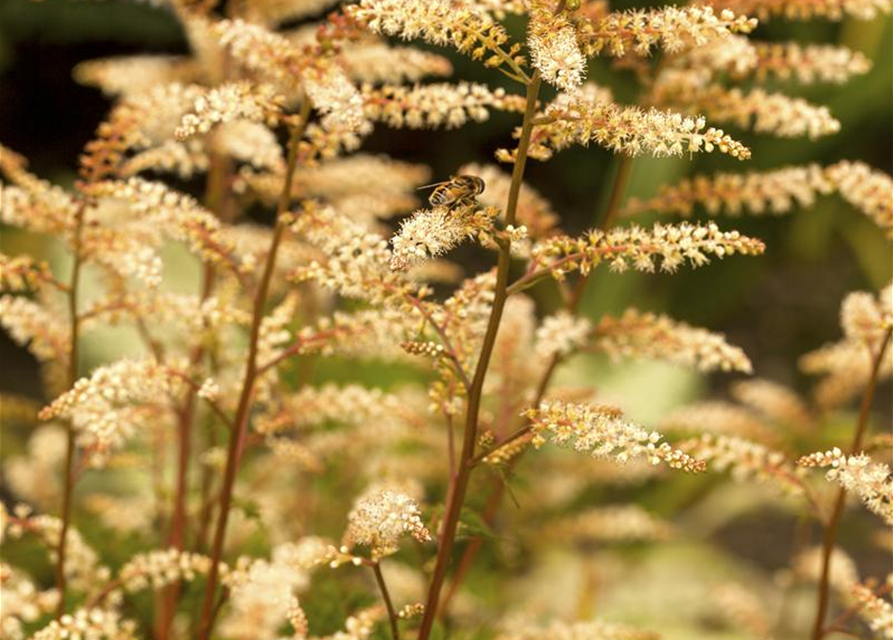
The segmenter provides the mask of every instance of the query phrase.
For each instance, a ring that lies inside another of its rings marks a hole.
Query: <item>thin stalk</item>
[[[811,638],[815,640],[821,640],[827,632],[824,625],[828,610],[829,600],[831,560],[846,499],[846,491],[842,486],[838,492],[831,517],[825,529],[822,552],[822,566],[817,594],[817,608]],[[874,356],[871,373],[862,400],[855,434],[849,450],[850,455],[858,453],[861,448],[877,383],[879,370],[886,350],[893,334],[893,326],[885,332],[877,352]]]
[[[379,562],[375,562],[371,565],[373,570],[377,583],[388,612],[392,636],[393,640],[400,640],[397,614],[395,610],[381,570]]]
[[[197,388],[189,385],[183,403],[177,412],[178,457],[176,485],[171,525],[167,541],[168,547],[183,551],[185,544],[187,529],[186,500],[189,493],[189,468],[197,402]],[[229,192],[228,183],[232,168],[232,161],[223,154],[213,153],[205,189],[205,205],[221,221],[230,222]],[[156,640],[165,640],[169,638],[181,591],[181,581],[176,581],[165,590],[159,620],[156,626]],[[200,290],[200,299],[203,304],[212,294],[216,277],[214,266],[211,262],[205,262]],[[190,355],[190,371],[201,362],[205,354],[204,342],[195,345]],[[228,70],[228,58],[223,64]]]
[[[196,411],[197,389],[188,385],[183,403],[177,413],[177,426],[178,440],[176,489],[170,529],[167,540],[167,546],[181,552],[184,548],[187,531],[186,502],[189,491],[189,463],[191,458],[192,434]],[[181,590],[181,581],[176,581],[165,590],[156,634],[157,640],[165,640],[169,637]],[[215,272],[212,264],[206,262],[203,274],[201,297],[202,303],[209,297],[213,288]],[[203,344],[199,344],[190,353],[190,369],[199,364],[204,356]]]
[[[465,549],[441,604],[442,616],[446,611],[449,604],[458,591],[482,546],[484,540],[479,536],[472,539]],[[616,172],[608,205],[599,226],[604,231],[608,230],[614,221],[629,177],[632,159],[624,155]],[[491,526],[495,519],[506,489],[505,483],[500,477],[489,498],[483,516],[484,522]],[[560,354],[555,354],[551,359],[538,384],[533,405],[537,406],[545,396],[548,387],[561,360]],[[530,424],[525,424],[488,451],[482,452],[467,462],[471,466],[476,466],[488,455],[493,453],[502,447],[530,433]],[[588,276],[580,276],[567,298],[566,307],[572,314],[576,313],[582,301],[588,281]]]
[[[67,535],[70,528],[72,501],[75,479],[73,471],[76,446],[74,427],[69,423],[67,431],[66,453],[60,535],[58,543],[56,573],[56,586],[59,596],[59,600],[56,612],[57,620],[65,613],[65,604],[67,584],[65,569],[67,546]],[[87,201],[82,201],[75,214],[75,223],[73,243],[73,265],[70,284],[68,288],[68,302],[70,325],[70,347],[68,367],[68,388],[72,388],[77,380],[78,376],[80,317],[78,311],[78,300],[80,277],[82,262],[81,251],[84,217]]]
[[[194,552],[205,554],[207,549],[209,526],[212,521],[213,507],[212,492],[214,475],[214,469],[209,465],[203,464],[200,482],[200,507],[198,515],[198,527],[193,545]],[[217,447],[217,439],[214,424],[207,424],[207,443],[209,450]]]
[[[436,617],[441,592],[451,558],[460,515],[473,468],[466,463],[474,457],[483,387],[508,294],[507,289],[511,262],[510,243],[500,243],[493,303],[480,354],[468,395],[463,443],[457,472],[451,483],[435,566],[429,589],[423,618],[417,640],[428,640]],[[533,121],[541,83],[539,74],[535,73],[527,89],[525,110],[505,213],[505,225],[514,225],[533,127]]]
[[[275,225],[262,276],[255,294],[246,369],[228,448],[227,459],[220,499],[218,517],[213,543],[210,568],[204,597],[198,634],[199,640],[209,640],[215,612],[214,603],[219,571],[219,564],[221,560],[236,476],[246,435],[255,384],[258,377],[258,366],[257,359],[261,326],[278,251],[286,229],[285,213],[290,205],[293,178],[297,164],[298,149],[309,115],[310,101],[305,97],[297,125],[292,129],[288,150],[288,159],[283,188],[278,205]]]
[[[835,619],[830,622],[825,632],[828,633],[845,633],[848,631],[842,626],[866,607],[866,602],[859,601],[843,612]],[[873,595],[878,598],[882,598],[893,591],[893,585],[888,583],[877,588],[873,591]]]

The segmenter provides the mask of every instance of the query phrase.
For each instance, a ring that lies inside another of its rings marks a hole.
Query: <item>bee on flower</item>
[[[486,187],[485,183],[481,178],[471,175],[454,175],[448,180],[418,187],[422,189],[434,187],[434,189],[429,197],[429,203],[434,206],[455,207],[471,204],[477,196],[483,193]]]

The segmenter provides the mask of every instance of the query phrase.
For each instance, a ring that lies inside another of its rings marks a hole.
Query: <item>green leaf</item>
[[[481,515],[468,506],[464,506],[460,514],[458,536],[463,538],[480,537],[492,539],[497,538],[490,525],[484,519]]]

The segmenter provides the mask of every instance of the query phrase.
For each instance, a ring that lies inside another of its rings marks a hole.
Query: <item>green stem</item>
[[[483,538],[475,537],[465,549],[442,603],[442,617],[452,599],[456,594],[482,546]],[[615,177],[608,205],[599,227],[605,232],[614,221],[624,191],[632,159],[624,155]],[[537,407],[545,396],[548,387],[561,360],[561,354],[555,354],[551,359],[538,384],[532,406]],[[467,462],[471,466],[477,466],[484,458],[510,443],[529,434],[531,429],[530,423],[525,424],[492,448],[475,456]],[[493,524],[506,488],[505,482],[499,479],[488,501],[484,515],[484,521],[489,525]],[[588,276],[580,276],[568,297],[566,305],[568,312],[577,313],[588,282]],[[510,463],[515,464],[520,455]]]
[[[441,592],[451,558],[460,515],[473,468],[467,463],[474,457],[483,387],[508,294],[508,280],[511,261],[510,243],[500,244],[493,303],[480,354],[469,391],[468,396],[463,444],[457,472],[451,483],[435,566],[430,585],[423,618],[417,640],[428,640],[436,617]],[[514,225],[533,126],[533,120],[541,83],[539,74],[535,73],[527,88],[526,105],[505,213],[505,226]]]

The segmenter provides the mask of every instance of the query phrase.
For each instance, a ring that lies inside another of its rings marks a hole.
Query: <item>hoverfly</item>
[[[435,187],[429,198],[429,203],[434,206],[452,206],[470,203],[475,197],[483,192],[485,188],[485,183],[480,177],[468,175],[451,176],[450,180],[422,186],[418,189]]]

